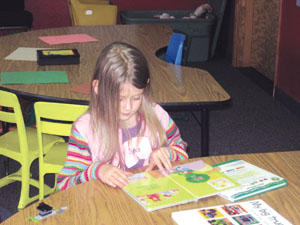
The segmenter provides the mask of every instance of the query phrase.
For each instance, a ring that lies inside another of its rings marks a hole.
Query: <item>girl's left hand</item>
[[[170,160],[170,154],[167,148],[166,148],[163,147],[153,151],[150,156],[150,163],[148,167],[146,168],[146,172],[153,170],[154,167],[157,166],[159,170],[163,171],[166,169],[170,172],[172,172],[172,166]]]

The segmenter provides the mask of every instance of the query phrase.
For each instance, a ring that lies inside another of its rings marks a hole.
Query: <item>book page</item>
[[[287,184],[286,180],[276,175],[256,166],[249,163],[243,160],[236,159],[231,161],[222,163],[215,166],[219,169],[219,170],[228,176],[238,181],[242,185],[240,186],[221,193],[219,195],[231,201],[235,201],[239,200],[261,193],[281,187]]]
[[[288,225],[293,225],[261,199],[246,202],[242,202],[230,204],[216,206],[183,211],[173,212],[171,216],[175,222],[179,225],[194,225],[198,224],[207,225],[212,225],[216,224],[229,225],[255,224],[260,225],[277,225],[281,224]]]
[[[206,164],[201,160],[173,167],[173,172],[169,173],[166,171],[162,172],[158,170],[154,171],[136,174],[129,178],[129,185],[123,188],[127,193],[146,209],[149,211],[193,201],[196,201],[200,198],[216,195],[219,192],[239,185],[236,181],[231,180],[221,173],[214,169],[209,165]]]
[[[239,183],[220,172],[209,165],[202,162],[198,161],[174,167],[174,172],[170,174],[170,178],[176,183],[184,187],[193,195],[198,199],[201,198],[206,197],[217,194],[219,192],[235,187],[239,186]]]
[[[135,174],[129,178],[129,185],[124,187],[123,190],[125,191],[147,210],[151,211],[170,206],[178,204],[180,202],[182,203],[192,201],[194,200],[194,196],[192,195],[183,188],[172,181],[169,177],[164,175],[158,171],[150,171],[152,172],[139,173]]]

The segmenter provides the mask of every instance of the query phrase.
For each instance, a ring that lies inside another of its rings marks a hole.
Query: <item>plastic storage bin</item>
[[[205,61],[209,59],[211,42],[211,38],[216,24],[216,17],[212,14],[208,14],[208,18],[186,19],[181,18],[188,15],[194,10],[141,10],[139,11],[120,11],[120,17],[123,24],[165,24],[171,27],[173,31],[185,34],[187,37],[183,54],[183,59],[189,62]],[[167,13],[170,15],[175,17],[175,19],[164,19],[154,18],[152,15],[161,14],[163,13]]]
[[[217,44],[217,42],[221,27],[224,13],[226,6],[227,0],[207,0],[208,3],[212,5],[213,9],[213,13],[206,13],[207,19],[203,18],[191,19],[182,19],[182,17],[187,16],[195,10],[151,10],[129,11],[120,11],[120,17],[123,24],[165,24],[171,27],[174,32],[180,32],[186,34],[187,38],[183,54],[183,59],[188,62],[197,62],[206,61],[214,56],[215,51]],[[152,15],[166,13],[170,15],[175,17],[175,19],[164,19],[154,18]]]

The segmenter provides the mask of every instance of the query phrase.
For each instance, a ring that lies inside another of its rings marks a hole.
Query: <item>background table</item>
[[[149,213],[122,190],[112,188],[99,181],[91,181],[57,193],[45,199],[44,202],[58,208],[64,206],[69,208],[61,214],[53,216],[44,220],[42,224],[113,224],[115,225],[120,224],[124,225],[141,224],[145,225],[152,224],[175,224],[171,218],[171,213],[175,211],[206,207],[230,203],[230,202],[218,196],[201,199],[196,203],[189,203],[155,211]],[[287,179],[289,184],[284,187],[252,197],[244,200],[262,199],[274,209],[293,224],[299,224],[300,218],[300,181],[299,177],[300,171],[300,166],[299,161],[300,155],[300,151],[285,152],[235,155],[205,157],[201,158],[207,163],[212,164],[218,163],[237,158],[245,160],[260,167]],[[39,203],[35,203],[16,214],[3,223],[3,225],[14,224],[32,224],[32,222],[25,221],[25,218],[38,215],[36,208]],[[189,161],[194,161],[200,159],[189,159],[179,163],[185,163]]]
[[[22,33],[1,37],[0,42],[1,49],[0,54],[0,72],[18,72],[37,71],[60,70],[66,71],[70,83],[50,84],[10,85],[0,85],[0,89],[7,90],[15,93],[24,98],[28,98],[34,101],[41,100],[61,102],[68,102],[82,104],[88,104],[89,98],[89,94],[82,94],[68,91],[70,88],[90,81],[94,71],[95,63],[102,49],[109,44],[115,41],[122,41],[134,45],[142,51],[147,59],[151,75],[151,82],[154,100],[168,110],[197,111],[201,111],[201,143],[202,155],[208,155],[209,110],[216,107],[221,107],[230,103],[230,96],[207,71],[199,69],[174,65],[167,63],[155,56],[156,51],[161,48],[168,45],[169,39],[172,33],[171,29],[165,25],[153,24],[145,25],[126,25],[69,27],[39,30]],[[5,60],[3,59],[18,47],[53,48],[65,49],[76,48],[80,54],[80,65],[39,66],[37,62],[27,61],[21,61]],[[38,38],[42,36],[63,35],[67,34],[87,34],[100,41],[95,42],[49,45]]]

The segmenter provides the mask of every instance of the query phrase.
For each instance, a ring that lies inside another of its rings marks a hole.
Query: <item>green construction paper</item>
[[[33,84],[52,83],[68,83],[68,79],[67,75],[65,71],[36,71],[32,72],[2,72],[1,75],[1,84]]]

